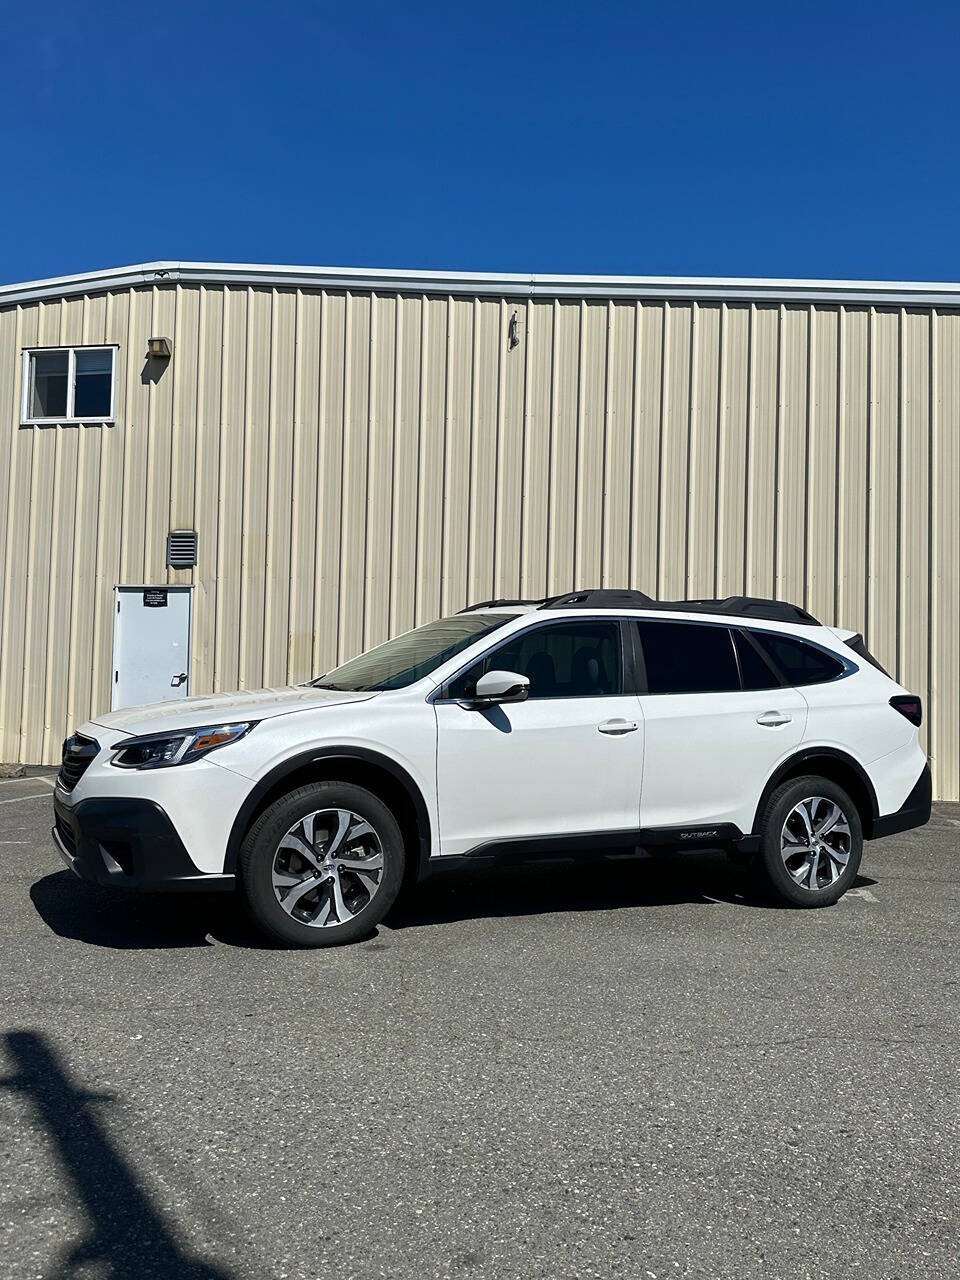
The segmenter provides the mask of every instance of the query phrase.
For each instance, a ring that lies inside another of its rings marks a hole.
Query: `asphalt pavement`
[[[533,866],[444,876],[407,897],[369,942],[329,951],[289,952],[265,945],[231,896],[128,898],[85,886],[62,868],[50,842],[51,780],[36,776],[0,784],[0,1276],[21,1279],[195,1280],[608,1277],[955,1279],[960,1255],[960,806],[938,806],[928,828],[867,846],[858,884],[835,908],[811,912],[781,909],[721,854]]]

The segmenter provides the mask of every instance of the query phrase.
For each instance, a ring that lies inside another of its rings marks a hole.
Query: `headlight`
[[[115,747],[111,763],[118,767],[136,769],[157,768],[185,764],[200,758],[219,748],[242,738],[253,728],[256,722],[244,722],[175,731],[126,739]]]

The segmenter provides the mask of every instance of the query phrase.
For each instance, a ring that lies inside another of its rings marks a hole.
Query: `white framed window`
[[[114,422],[117,347],[113,346],[76,346],[24,349],[23,354],[21,425]]]

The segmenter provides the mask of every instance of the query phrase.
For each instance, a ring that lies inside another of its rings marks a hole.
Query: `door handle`
[[[181,673],[175,676],[171,680],[171,687],[178,687],[186,681],[187,677],[187,673]]]
[[[621,718],[617,718],[603,722],[598,725],[598,731],[605,734],[617,736],[627,734],[638,730],[640,724],[635,721],[628,721]]]
[[[766,727],[778,727],[786,724],[792,722],[792,716],[786,714],[778,711],[768,711],[756,717],[756,723],[761,726]]]

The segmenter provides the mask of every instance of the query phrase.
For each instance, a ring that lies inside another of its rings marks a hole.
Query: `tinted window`
[[[440,620],[399,636],[341,665],[313,682],[316,687],[360,691],[387,690],[405,687],[429,674],[437,667],[510,619],[510,615],[473,613]]]
[[[78,420],[101,421],[111,420],[114,373],[114,349],[106,347],[75,347],[61,349],[28,351],[24,422],[54,421],[64,423]]]
[[[750,632],[753,637],[768,656],[790,686],[800,686],[829,681],[842,674],[843,666],[840,660],[815,647],[795,638],[768,632]]]
[[[111,413],[113,356],[109,349],[84,351],[78,350],[75,354],[75,383],[73,417],[107,418]]]
[[[734,639],[740,665],[742,687],[746,690],[762,690],[780,687],[781,682],[778,677],[771,669],[764,657],[743,633],[734,631]]]
[[[740,690],[740,684],[730,629],[724,627],[672,622],[642,621],[638,624],[644,659],[648,692],[654,694],[718,692]]]
[[[451,683],[447,695],[454,698],[471,697],[480,676],[491,670],[511,671],[527,676],[530,681],[529,698],[534,699],[602,696],[617,694],[621,691],[620,627],[614,622],[585,622],[539,627],[526,631],[508,641]]]

